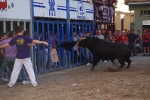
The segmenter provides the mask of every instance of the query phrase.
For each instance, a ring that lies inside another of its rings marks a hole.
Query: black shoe
[[[150,56],[150,54],[147,55]]]

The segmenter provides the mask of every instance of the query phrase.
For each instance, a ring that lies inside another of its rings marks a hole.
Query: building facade
[[[134,16],[134,12],[133,11],[129,11],[129,6],[124,4],[124,0],[118,0],[118,1],[115,7],[115,21],[116,29],[123,30],[125,29],[130,30],[131,29],[130,24],[134,21],[133,16]]]
[[[143,29],[150,29],[150,1],[146,0],[125,0],[125,4],[129,6],[129,10],[132,11],[134,11],[134,28],[135,32],[138,30],[140,30],[141,34],[143,31]]]

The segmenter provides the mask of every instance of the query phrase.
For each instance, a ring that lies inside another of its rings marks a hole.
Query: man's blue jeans
[[[3,74],[6,67],[8,66],[9,70],[8,75],[8,79],[10,79],[11,73],[12,72],[15,60],[15,57],[5,57],[3,61],[2,66],[0,68],[0,81],[2,81]],[[21,70],[21,73],[23,80],[28,80],[28,78],[24,68],[24,65]]]
[[[2,63],[2,66],[0,68],[0,81],[2,81],[2,79],[4,71],[8,65],[9,70],[12,71],[14,65],[15,59],[15,57],[5,57]],[[11,73],[7,73],[10,74],[7,76],[10,76]]]

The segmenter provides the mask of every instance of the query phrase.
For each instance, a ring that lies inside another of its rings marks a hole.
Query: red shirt
[[[145,42],[149,42],[150,36],[148,33],[143,33],[142,36],[142,41]]]
[[[115,42],[120,42],[122,40],[118,37],[121,37],[119,35],[117,36],[115,36]]]
[[[119,37],[121,41],[120,42],[124,44],[127,42],[128,38],[129,37],[125,36],[120,35]]]

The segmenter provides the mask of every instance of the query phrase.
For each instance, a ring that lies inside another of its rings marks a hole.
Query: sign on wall
[[[150,20],[143,20],[143,25],[150,25]]]
[[[66,0],[34,0],[34,4],[33,2],[34,8],[34,16],[37,17],[41,17],[56,18],[61,18],[65,19],[67,18],[66,9]],[[87,2],[76,1],[70,0],[70,19],[74,19],[87,20],[93,20],[93,4],[85,3]]]
[[[34,0],[34,4],[33,2],[34,8],[34,16],[37,17],[43,17],[58,18],[65,18],[66,20],[66,0]]]
[[[93,4],[88,3],[80,1],[76,1],[70,0],[70,18],[72,19],[87,20],[93,20]]]
[[[23,19],[27,20],[31,19],[30,14],[30,0],[0,0],[0,18],[9,19]]]

